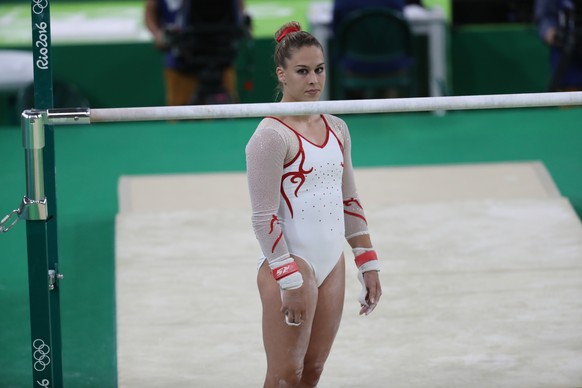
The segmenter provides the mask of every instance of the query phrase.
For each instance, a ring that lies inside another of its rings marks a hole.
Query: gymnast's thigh
[[[291,364],[301,366],[307,349],[317,301],[317,288],[314,274],[309,264],[302,260],[296,260],[304,279],[304,285],[308,300],[307,316],[301,326],[290,326],[285,323],[284,314],[281,310],[281,292],[278,284],[274,279],[266,260],[259,269],[257,281],[263,309],[262,321],[264,346],[267,356],[268,368],[288,368]]]
[[[318,299],[314,319],[312,326],[312,332],[309,346],[305,361],[306,366],[313,365],[322,365],[328,357],[340,325],[343,310],[345,295],[345,262],[343,253],[336,265],[318,289]]]

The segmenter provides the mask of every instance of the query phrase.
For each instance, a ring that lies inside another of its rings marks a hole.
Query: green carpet
[[[55,128],[60,266],[65,276],[61,290],[64,379],[67,387],[106,387],[116,387],[114,263],[114,222],[117,209],[117,182],[120,175],[141,174],[202,173],[228,171],[245,171],[244,146],[260,119],[231,120],[169,123],[107,124]],[[463,112],[450,112],[442,118],[427,114],[403,114],[344,116],[352,131],[354,164],[358,167],[445,164],[540,160],[545,164],[562,194],[568,198],[582,216],[582,129],[582,109],[536,109]],[[22,221],[11,232],[0,235],[0,305],[4,308],[0,318],[0,347],[5,350],[0,356],[0,388],[18,388],[32,385],[25,225]],[[14,127],[0,127],[0,218],[18,206],[25,192],[24,162],[20,130]],[[184,201],[195,200],[195,193],[184,193]],[[155,273],[145,281],[155,281]],[[143,225],[149,229],[157,225]]]

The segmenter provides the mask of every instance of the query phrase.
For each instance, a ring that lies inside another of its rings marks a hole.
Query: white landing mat
[[[550,388],[582,386],[582,225],[566,200],[562,199],[544,168],[540,163],[512,163],[504,164],[367,169],[355,171],[375,245],[381,257],[384,295],[379,306],[370,317],[357,316],[359,287],[348,249],[346,305],[340,331],[320,383],[319,388],[400,387],[473,387]],[[200,175],[124,177],[120,180],[120,210],[116,225],[116,261],[119,387],[262,387],[266,363],[261,343],[260,308],[255,269],[258,250],[251,228],[245,174]]]

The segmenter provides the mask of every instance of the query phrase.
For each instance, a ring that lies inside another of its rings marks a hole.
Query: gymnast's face
[[[289,102],[314,101],[318,101],[325,84],[326,76],[324,58],[322,50],[316,46],[303,46],[292,53],[291,58],[287,59],[286,68],[278,67],[276,68],[278,78],[283,88],[283,96],[282,101]]]

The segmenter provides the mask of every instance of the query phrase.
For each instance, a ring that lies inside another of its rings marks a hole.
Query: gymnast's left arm
[[[361,306],[360,315],[369,315],[377,305],[382,293],[379,275],[380,267],[378,258],[372,244],[363,208],[356,189],[354,174],[351,157],[351,140],[347,126],[344,129],[344,168],[342,186],[344,209],[345,237],[352,248],[358,270],[358,278],[363,287],[358,299]]]

